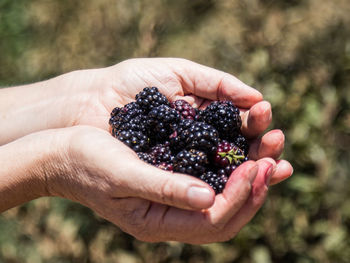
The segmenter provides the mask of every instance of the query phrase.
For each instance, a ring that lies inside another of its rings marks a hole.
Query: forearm
[[[0,145],[10,142],[25,135],[35,132],[47,129],[67,127],[74,125],[76,119],[79,114],[79,106],[83,104],[88,100],[88,96],[83,94],[88,92],[79,85],[79,78],[80,70],[62,75],[52,79],[32,84],[22,86],[0,89]]]
[[[47,176],[53,169],[51,168],[53,159],[57,157],[53,149],[50,136],[37,136],[29,135],[0,147],[0,212],[40,197],[49,195],[46,184]]]

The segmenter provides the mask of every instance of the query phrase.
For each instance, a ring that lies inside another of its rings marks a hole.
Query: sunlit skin
[[[266,197],[269,185],[278,183],[291,175],[294,169],[287,161],[278,159],[284,148],[284,136],[281,130],[273,130],[263,134],[272,121],[271,105],[263,99],[261,93],[243,83],[231,75],[184,59],[164,58],[127,60],[111,67],[71,72],[43,82],[0,90],[0,146],[0,203],[0,212],[41,196],[61,196],[88,206],[100,215],[141,240],[153,242],[171,240],[197,244],[224,241],[234,237],[244,225],[248,223],[262,205]],[[133,101],[136,94],[147,86],[155,86],[171,100],[184,99],[194,107],[203,108],[213,100],[231,100],[242,110],[242,133],[251,140],[250,161],[243,164],[232,174],[223,193],[216,196],[207,184],[191,176],[167,172],[151,166],[141,161],[134,152],[109,134],[108,118],[112,109]]]

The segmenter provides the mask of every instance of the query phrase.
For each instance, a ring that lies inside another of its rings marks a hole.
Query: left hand
[[[185,99],[195,107],[203,108],[212,100],[230,100],[242,110],[242,133],[251,140],[250,159],[257,160],[266,157],[270,157],[276,161],[277,165],[271,180],[271,185],[277,183],[289,177],[293,171],[292,166],[286,160],[277,160],[284,149],[284,136],[282,130],[273,130],[261,136],[268,127],[272,119],[271,106],[268,102],[264,101],[260,92],[246,85],[230,74],[186,60],[175,58],[146,58],[144,59],[130,59],[106,68],[74,71],[49,80],[21,87],[0,90],[0,125],[0,145],[30,133],[46,129],[68,127],[78,125],[88,125],[108,130],[109,126],[108,121],[112,109],[117,106],[122,106],[134,100],[136,94],[147,86],[156,86],[171,101],[178,99]],[[5,95],[12,92],[11,96]]]

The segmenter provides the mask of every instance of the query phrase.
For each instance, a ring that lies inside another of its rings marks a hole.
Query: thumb
[[[72,146],[79,157],[79,163],[93,175],[102,177],[105,182],[104,187],[108,189],[113,198],[118,198],[137,197],[164,204],[181,208],[196,210],[208,208],[214,203],[215,196],[214,192],[209,185],[198,179],[192,176],[164,171],[159,168],[150,165],[138,158],[135,152],[118,140],[114,138],[106,132],[101,130],[83,127],[79,129],[79,135],[70,140],[76,145]]]
[[[128,172],[128,176],[123,176],[122,178],[124,187],[121,189],[124,195],[130,197],[137,197],[180,208],[195,210],[205,209],[211,207],[214,202],[215,194],[209,185],[198,179],[192,176],[178,173],[174,173],[162,170],[145,163],[135,158],[135,160],[129,160],[126,169]]]
[[[181,84],[186,94],[192,94],[211,100],[230,100],[234,102],[236,106],[243,108],[249,108],[253,105],[262,100],[263,97],[261,93],[255,89],[247,85],[232,75],[228,73],[202,65],[188,60],[180,59],[176,60],[172,60],[171,66],[178,75],[181,76]]]

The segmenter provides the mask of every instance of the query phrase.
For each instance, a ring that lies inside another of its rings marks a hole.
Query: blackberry
[[[170,149],[169,144],[160,144],[151,148],[147,153],[145,152],[138,152],[137,154],[140,159],[163,170],[172,171],[173,169],[173,165],[172,160],[173,162],[174,157],[171,153]]]
[[[205,172],[206,168],[207,163],[208,165],[208,160],[207,156],[204,152],[193,149],[189,150],[190,151],[184,150],[182,151],[177,154],[174,159],[174,171],[191,175],[198,177],[202,175]]]
[[[228,177],[230,177],[230,176],[232,173],[238,166],[234,164],[229,164],[231,165],[227,165],[226,167],[218,169],[217,174],[220,175],[224,175]]]
[[[159,144],[155,146],[152,147],[148,153],[152,156],[155,164],[165,164],[163,163],[171,164],[174,158],[174,157],[169,146],[169,143],[164,143],[166,144]]]
[[[183,149],[194,149],[201,150],[209,154],[210,154],[216,151],[216,147],[219,141],[218,131],[210,125],[203,122],[199,122],[187,119],[181,121],[178,126],[174,133],[170,137],[171,146],[175,149],[173,150],[177,151]]]
[[[179,172],[194,176],[208,183],[214,190],[217,195],[222,192],[231,173],[242,163],[248,160],[249,143],[240,131],[242,123],[239,110],[231,101],[219,101],[213,102],[204,110],[195,109],[187,102],[183,100],[177,100],[171,103],[167,99],[156,87],[147,87],[135,96],[136,101],[127,104],[123,107],[116,107],[112,110],[109,121],[112,135],[120,140],[134,150],[140,159],[163,170]]]
[[[177,100],[175,101],[170,103],[171,108],[174,108],[180,115],[182,119],[190,119],[194,120],[197,114],[197,112],[198,110],[192,107],[187,101],[183,100]]]
[[[200,179],[208,184],[212,187],[216,194],[221,194],[226,184],[228,179],[227,176],[223,175],[218,175],[215,173],[211,171],[208,171],[200,176]]]
[[[155,163],[154,156],[151,155],[151,154],[143,152],[137,152],[137,154],[139,158],[140,159],[146,162],[147,163],[154,165]]]
[[[118,114],[122,108],[118,107],[115,107],[112,111],[110,115],[109,124],[109,125],[113,125],[114,122],[115,124],[116,119],[116,115],[118,115]]]
[[[136,152],[147,151],[149,148],[149,141],[148,137],[141,132],[140,131],[136,131],[130,130],[132,131],[122,131],[118,132],[116,137],[125,144],[131,148]]]
[[[223,140],[218,144],[216,152],[214,158],[214,162],[217,166],[222,167],[226,167],[230,165],[235,165],[237,166],[249,159],[244,154],[244,152],[233,143]]]
[[[136,103],[147,113],[153,108],[161,105],[165,105],[170,106],[170,104],[167,98],[157,90],[159,89],[155,87],[146,87],[141,92],[136,95],[135,100],[136,98]]]
[[[140,131],[147,135],[149,130],[146,118],[143,114],[143,112],[139,105],[133,102],[127,104],[122,108],[115,108],[112,113],[109,122],[112,128],[113,135],[118,135],[119,132],[124,131]]]
[[[232,102],[228,101],[215,101],[209,104],[205,110],[201,111],[197,117],[197,120],[206,122],[214,127],[220,133],[220,138],[227,139],[231,139],[235,137],[239,133],[242,123],[240,116],[240,111]]]
[[[147,120],[149,127],[150,132],[151,130],[151,137],[153,137],[155,141],[157,141],[161,142],[169,138],[173,131],[173,129],[180,120],[180,116],[178,112],[176,110],[169,107],[165,105],[161,105],[156,107],[155,107],[148,113]]]
[[[245,155],[248,155],[249,151],[249,145],[247,140],[240,132],[234,139],[234,143],[241,149],[242,149]]]

